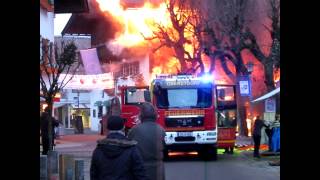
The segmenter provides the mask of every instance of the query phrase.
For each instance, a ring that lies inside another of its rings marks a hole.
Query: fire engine
[[[126,129],[129,129],[140,122],[137,117],[139,113],[139,104],[147,101],[152,103],[157,108],[158,114],[157,122],[165,129],[166,133],[165,141],[166,145],[166,155],[171,151],[188,151],[193,150],[197,151],[199,155],[206,159],[217,159],[217,148],[229,148],[233,149],[235,141],[236,112],[235,89],[235,85],[215,85],[212,75],[206,75],[199,77],[191,75],[157,75],[155,79],[151,82],[151,86],[138,87],[130,86],[124,86],[120,87],[121,109],[121,116],[127,119],[126,125]]]
[[[217,123],[215,115],[214,90],[213,78],[208,75],[200,77],[196,77],[191,75],[159,75],[152,81],[151,86],[152,102],[157,108],[159,116],[157,120],[158,123],[163,126],[166,132],[165,142],[167,151],[176,150],[180,151],[191,150],[195,150],[199,152],[200,156],[207,158],[217,159],[217,140],[218,138]]]

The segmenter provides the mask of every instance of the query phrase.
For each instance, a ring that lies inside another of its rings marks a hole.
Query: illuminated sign
[[[198,85],[202,82],[200,81],[190,81],[186,80],[188,81],[166,81],[165,85],[168,86],[191,86]]]
[[[171,111],[165,111],[165,116],[176,116],[191,115],[205,115],[205,111],[203,110],[175,110]]]

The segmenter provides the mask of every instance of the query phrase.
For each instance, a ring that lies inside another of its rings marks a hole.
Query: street
[[[206,162],[196,158],[185,157],[178,159],[177,158],[165,163],[166,177],[167,180],[182,180],[186,179],[199,180],[223,179],[230,180],[234,179],[243,180],[275,180],[280,179],[280,168],[268,166],[266,160],[251,160],[245,156],[224,154],[219,154],[218,161],[208,161]]]
[[[224,180],[224,179],[229,180],[235,179],[240,180],[276,180],[280,179],[280,166],[269,166],[267,163],[277,157],[263,157],[260,159],[253,159],[252,155],[252,151],[243,151],[235,150],[235,154],[222,154],[223,150],[219,152],[218,161],[204,161],[194,154],[192,155],[177,155],[171,156],[169,160],[165,162],[165,168],[166,180],[209,180],[213,179]],[[73,154],[76,158],[85,160],[85,179],[89,180],[89,173],[91,156],[92,152],[96,145],[95,140],[104,137],[97,135],[71,135],[61,138],[64,140],[58,140],[60,144],[57,144],[56,150],[61,154]]]

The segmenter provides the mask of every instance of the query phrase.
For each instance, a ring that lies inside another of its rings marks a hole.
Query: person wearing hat
[[[90,180],[105,180],[114,179],[129,180],[133,179],[142,180],[147,180],[144,166],[142,157],[139,151],[136,146],[137,142],[133,140],[129,140],[126,136],[125,138],[124,129],[125,119],[118,116],[110,116],[108,119],[107,126],[108,132],[107,137],[97,142],[97,146],[94,151],[92,157],[90,171]]]
[[[165,176],[163,159],[164,143],[165,131],[160,125],[155,122],[157,118],[157,113],[155,109],[151,103],[146,102],[141,104],[139,118],[142,123],[135,126],[129,131],[128,136],[129,138],[137,141],[138,142],[137,146],[140,151],[143,158],[146,171],[148,178],[152,180],[164,180]]]

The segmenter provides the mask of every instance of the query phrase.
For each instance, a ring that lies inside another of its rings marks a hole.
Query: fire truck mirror
[[[144,98],[146,102],[151,102],[151,97],[150,92],[151,91],[148,90],[144,91]]]

